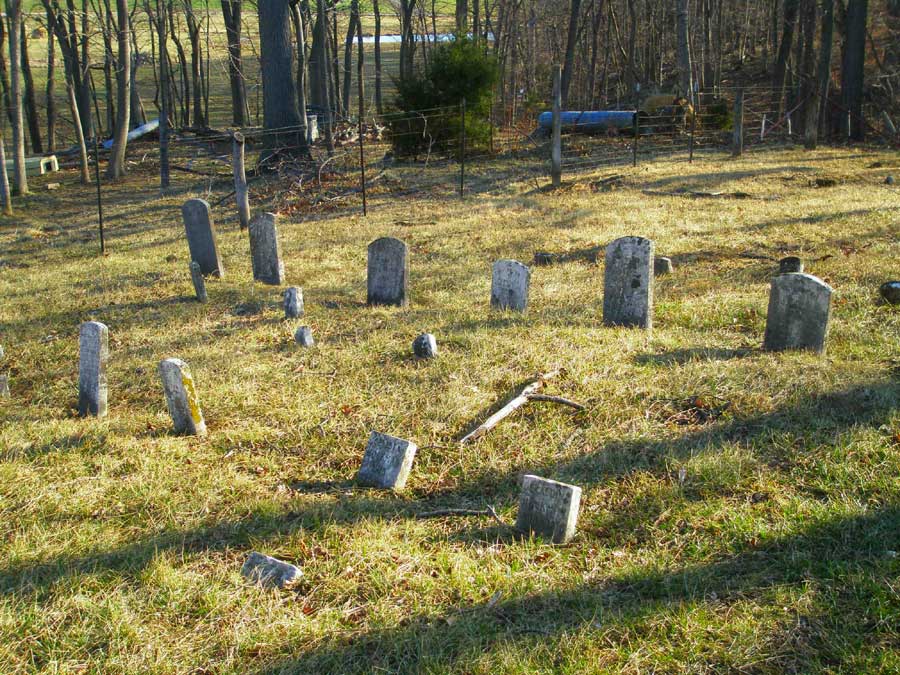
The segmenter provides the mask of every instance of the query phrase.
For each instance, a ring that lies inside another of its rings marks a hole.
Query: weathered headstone
[[[437,356],[438,349],[435,335],[426,333],[418,336],[414,341],[412,346],[414,355],[419,358],[433,358]]]
[[[202,436],[206,434],[206,427],[195,383],[187,364],[182,360],[175,358],[169,358],[160,362],[159,371],[167,403],[168,410],[173,421],[174,431],[181,434]]]
[[[879,291],[884,300],[890,304],[895,305],[900,304],[900,281],[888,281],[881,285]]]
[[[606,326],[640,327],[650,331],[652,327],[653,301],[653,273],[654,245],[652,241],[639,237],[624,237],[611,242],[606,249],[604,282],[603,321]]]
[[[106,417],[108,393],[106,368],[109,355],[107,326],[100,322],[90,321],[81,324],[79,338],[79,397],[78,408],[80,416],[93,416]]]
[[[405,243],[395,238],[386,237],[373,241],[368,248],[367,301],[368,305],[383,305],[406,306],[408,302],[408,279],[409,263],[408,248]]]
[[[195,261],[191,261],[190,266],[190,271],[196,297],[200,303],[206,303],[208,298],[205,284],[205,280],[199,264]]]
[[[295,287],[289,287],[284,292],[283,299],[284,310],[286,319],[293,319],[300,318],[304,312],[304,307],[303,292],[301,288]]]
[[[213,221],[209,204],[201,199],[190,199],[182,205],[182,212],[191,259],[199,264],[203,275],[214,275],[221,278],[224,274],[224,270],[217,246]]]
[[[319,138],[318,116],[314,115],[308,115],[307,120],[307,142],[311,144],[315,143]]]
[[[523,312],[527,310],[530,281],[530,271],[528,267],[516,260],[499,260],[492,265],[491,307],[495,309]]]
[[[804,267],[802,260],[796,256],[789,256],[779,260],[779,274],[798,273],[803,273]]]
[[[582,488],[526,474],[523,479],[516,524],[516,528],[525,533],[531,533],[550,538],[556,543],[566,543],[575,535]]]
[[[263,213],[255,216],[250,222],[249,231],[252,266],[254,279],[270,285],[281,285],[284,281],[284,266],[281,255],[276,222],[276,215],[272,213]]]
[[[824,353],[829,324],[832,287],[810,274],[781,274],[772,279],[764,343],[764,350],[775,351],[798,349]]]
[[[311,328],[308,326],[300,326],[295,333],[295,340],[297,344],[303,347],[310,347],[314,346],[314,340]]]
[[[674,267],[671,259],[667,257],[654,257],[654,276],[661,276],[673,273]]]
[[[303,575],[302,570],[297,566],[258,552],[252,552],[243,565],[241,571],[242,576],[254,583],[265,587],[281,589],[292,585],[301,580]]]
[[[5,398],[10,397],[9,380],[8,375],[0,375],[0,398]]]
[[[413,442],[377,432],[372,432],[368,441],[362,463],[357,476],[357,481],[360,485],[385,489],[401,490],[405,486],[411,470],[417,447]]]

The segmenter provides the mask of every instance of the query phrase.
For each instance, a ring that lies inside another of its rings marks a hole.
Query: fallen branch
[[[459,442],[462,445],[478,439],[492,429],[504,419],[523,406],[544,386],[545,382],[554,378],[558,375],[559,371],[552,372],[541,375],[524,386],[521,391],[496,412],[471,432],[462,437]]]
[[[555,396],[537,394],[533,394],[528,397],[529,401],[535,401],[555,403],[571,407],[577,410],[582,411],[586,409],[584,405],[566,398]]]
[[[415,518],[420,520],[444,517],[479,517],[490,516],[502,527],[508,527],[507,523],[502,520],[496,512],[493,506],[489,506],[483,510],[461,509],[445,509],[434,511],[415,514]]]

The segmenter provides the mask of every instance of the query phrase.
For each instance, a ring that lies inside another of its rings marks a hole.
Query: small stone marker
[[[357,476],[357,481],[360,485],[385,489],[402,490],[406,483],[410,473],[417,448],[415,444],[409,441],[377,432],[372,432],[368,441],[362,463]]]
[[[889,281],[883,284],[882,284],[879,290],[881,295],[889,304],[896,305],[900,304],[900,281]],[[2,356],[2,350],[0,350],[0,356]]]
[[[284,281],[284,266],[281,256],[276,223],[276,215],[272,213],[263,213],[255,216],[250,222],[249,231],[252,266],[254,279],[270,285],[281,285]]]
[[[436,357],[438,349],[436,339],[433,334],[426,333],[418,336],[414,341],[412,346],[414,355],[419,358],[424,358],[428,359]]]
[[[2,359],[5,355],[4,349],[3,348],[1,344],[0,347],[0,359]]]
[[[610,326],[639,327],[648,330],[652,330],[654,244],[650,240],[639,237],[624,237],[611,242],[606,249],[604,284],[603,319],[605,325]]]
[[[654,276],[661,276],[670,274],[674,272],[674,267],[671,259],[667,257],[654,257]]]
[[[367,283],[367,305],[389,305],[405,307],[408,303],[408,273],[409,265],[407,244],[395,238],[387,237],[373,241],[368,248]]]
[[[574,536],[576,527],[582,489],[578,487],[531,475],[524,475],[516,524],[517,529],[526,533],[532,533],[551,538],[554,543],[566,543]]]
[[[286,319],[293,319],[300,318],[304,312],[304,307],[303,292],[301,288],[295,287],[290,287],[285,290],[283,297],[284,299],[284,310]]]
[[[297,344],[303,347],[310,347],[314,346],[314,340],[310,326],[300,326],[295,333],[295,340]]]
[[[10,397],[9,380],[8,375],[0,375],[0,398],[6,398]]]
[[[294,565],[263,554],[258,552],[252,552],[243,565],[241,571],[242,576],[254,583],[265,587],[281,589],[293,585],[302,579],[303,573],[301,569]]]
[[[527,308],[530,282],[530,271],[528,267],[516,260],[499,260],[494,263],[492,269],[491,305],[494,309],[524,312]]]
[[[770,351],[778,351],[795,349],[810,350],[823,354],[829,326],[832,288],[816,277],[806,274],[793,273],[780,275],[772,279],[763,349]]]
[[[888,175],[885,179],[885,184],[888,185],[894,185],[895,181],[895,179],[893,175]]]
[[[203,303],[207,302],[208,297],[205,285],[205,281],[199,264],[195,261],[191,261],[190,266],[190,272],[196,296],[199,302]]]
[[[790,256],[784,258],[779,261],[779,274],[796,273],[803,273],[804,267],[802,260],[798,257],[794,256]]]
[[[109,354],[108,343],[108,327],[101,322],[90,321],[81,324],[79,339],[79,400],[78,405],[79,415],[102,417],[106,416],[108,394],[106,368]]]
[[[178,358],[169,358],[160,362],[158,370],[161,378],[169,412],[173,422],[175,432],[181,434],[202,436],[206,434],[206,427],[199,401],[194,380],[186,363]]]
[[[190,253],[190,258],[198,263],[203,275],[214,275],[221,278],[224,274],[224,269],[216,243],[215,230],[212,220],[210,207],[208,203],[201,199],[190,199],[182,205],[182,212]]]

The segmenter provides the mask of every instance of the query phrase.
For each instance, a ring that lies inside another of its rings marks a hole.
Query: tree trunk
[[[291,17],[288,3],[283,0],[259,0],[258,7],[260,54],[260,62],[263,90],[263,119],[265,128],[271,130],[284,130],[270,137],[269,147],[276,148],[287,145],[293,150],[307,151],[306,140],[300,129],[301,123],[298,109],[296,85],[292,69]]]
[[[24,89],[24,101],[32,154],[43,155],[43,147],[36,101],[35,91],[28,52],[27,29],[24,19],[21,24],[21,46],[22,70]]]
[[[291,6],[291,13],[297,45],[296,87],[297,91],[297,103],[302,136],[308,139],[307,95],[306,91],[307,79],[306,34],[303,14],[299,2],[294,2]]]
[[[344,47],[344,72],[343,93],[342,97],[344,110],[347,117],[350,115],[350,102],[352,82],[351,74],[353,50],[353,43],[356,31],[356,23],[359,18],[359,4],[358,0],[351,0],[351,4],[350,13]]]
[[[848,135],[853,140],[861,141],[865,139],[865,123],[863,118],[862,105],[864,86],[864,74],[867,16],[868,12],[868,0],[849,0],[847,7],[846,29],[841,72],[841,99],[845,114],[850,114]]]
[[[21,87],[21,47],[20,43],[22,16],[21,0],[6,0],[6,11],[9,23],[8,30],[10,61],[10,95],[12,107],[13,158],[14,166],[14,187],[16,194],[22,195],[29,194],[25,163],[24,119],[23,101]]]
[[[810,145],[809,130],[817,128],[816,69],[816,56],[815,43],[817,19],[817,0],[804,0],[801,12],[804,41],[800,65],[799,109],[796,118],[800,123],[797,131],[804,134],[805,144]]]
[[[66,89],[76,137],[76,143],[79,151],[81,184],[86,185],[90,183],[88,152],[85,137],[82,126],[76,96],[73,85],[67,81]]]
[[[820,47],[817,76],[818,116],[818,129],[822,129],[825,134],[830,134],[831,126],[827,112],[829,108],[828,104],[831,82],[831,65],[833,49],[834,19],[834,0],[822,0],[822,13]]]
[[[55,83],[55,67],[56,63],[55,54],[55,38],[53,32],[49,27],[52,23],[48,12],[47,17],[47,78],[45,92],[45,96],[47,120],[47,152],[52,153],[56,151],[56,137],[57,109],[54,95]]]
[[[2,130],[0,130],[0,200],[2,198],[3,214],[9,216],[13,215],[10,187],[6,165],[5,141],[3,137]]]
[[[379,0],[372,0],[375,26],[374,45],[374,58],[375,76],[374,81],[376,110],[379,115],[383,114],[382,68],[381,37],[381,15],[380,11]]]
[[[117,42],[118,51],[116,62],[116,118],[112,149],[106,173],[108,179],[118,179],[126,173],[125,166],[126,148],[130,122],[131,78],[130,31],[129,0],[116,0],[117,15],[116,20]]]
[[[783,101],[788,59],[790,55],[797,19],[799,4],[799,0],[785,0],[782,37],[775,63],[775,68],[773,78],[773,92],[772,108],[776,115],[776,119],[780,119],[783,111]]]
[[[234,125],[241,127],[246,125],[249,118],[243,69],[241,46],[241,32],[242,28],[241,19],[241,0],[221,0],[222,11],[225,25],[228,48],[228,66],[232,105],[232,119]]]
[[[693,84],[690,45],[689,16],[689,0],[677,0],[677,55],[680,93],[691,102],[693,99]]]
[[[457,35],[464,36],[468,33],[468,4],[467,0],[456,0],[455,5],[455,22]]]
[[[578,26],[581,4],[581,0],[571,0],[568,27],[566,46],[561,83],[561,87],[562,105],[564,109],[568,107],[568,100],[569,90],[573,76],[575,48],[578,35]]]

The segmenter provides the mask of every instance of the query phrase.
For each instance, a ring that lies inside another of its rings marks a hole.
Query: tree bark
[[[862,102],[864,87],[864,76],[866,32],[868,9],[868,0],[849,0],[847,7],[846,29],[841,72],[841,99],[845,114],[849,112],[849,136],[852,140],[861,141],[865,139],[865,126],[862,110]]]
[[[47,151],[52,154],[56,149],[56,139],[57,109],[54,95],[55,83],[56,62],[55,53],[55,38],[53,32],[49,27],[51,23],[49,12],[47,14],[47,78],[45,90],[45,99],[47,118]]]
[[[226,31],[228,50],[228,66],[232,105],[232,121],[237,126],[245,126],[249,118],[243,69],[241,46],[241,32],[242,28],[241,19],[241,0],[221,0],[221,4]]]
[[[43,154],[43,145],[41,137],[40,125],[36,102],[35,90],[28,52],[27,28],[24,19],[21,24],[21,62],[24,90],[24,103],[32,154]]]
[[[561,83],[561,89],[562,105],[564,109],[568,107],[568,101],[569,91],[572,80],[574,68],[574,60],[576,43],[578,35],[578,27],[581,4],[581,0],[571,0],[568,27],[566,46]]]
[[[693,83],[690,44],[689,19],[689,0],[677,0],[677,55],[679,79],[679,85],[682,96],[693,102]]]
[[[116,71],[116,118],[112,149],[106,173],[108,179],[118,179],[126,174],[125,159],[130,120],[131,80],[130,29],[129,4],[128,0],[116,0],[117,59],[115,63]]]
[[[21,47],[20,43],[22,16],[21,0],[6,0],[6,11],[9,23],[8,30],[10,61],[10,94],[12,110],[12,119],[14,179],[14,189],[17,194],[22,195],[29,194],[25,163],[24,116],[21,82]]]
[[[305,135],[301,131],[301,122],[298,109],[296,85],[292,68],[291,16],[288,4],[285,0],[258,0],[259,20],[260,62],[263,90],[263,119],[265,128],[271,130],[283,130],[269,137],[269,147],[289,146],[292,151],[307,151]]]
[[[379,0],[372,0],[375,26],[374,43],[374,59],[375,75],[374,79],[376,111],[379,115],[383,114],[382,67],[381,36],[381,16]]]
[[[787,71],[787,65],[793,41],[799,6],[799,0],[785,0],[782,37],[775,63],[775,68],[773,78],[773,96],[772,107],[776,114],[776,119],[780,119],[783,111],[784,89]]]

